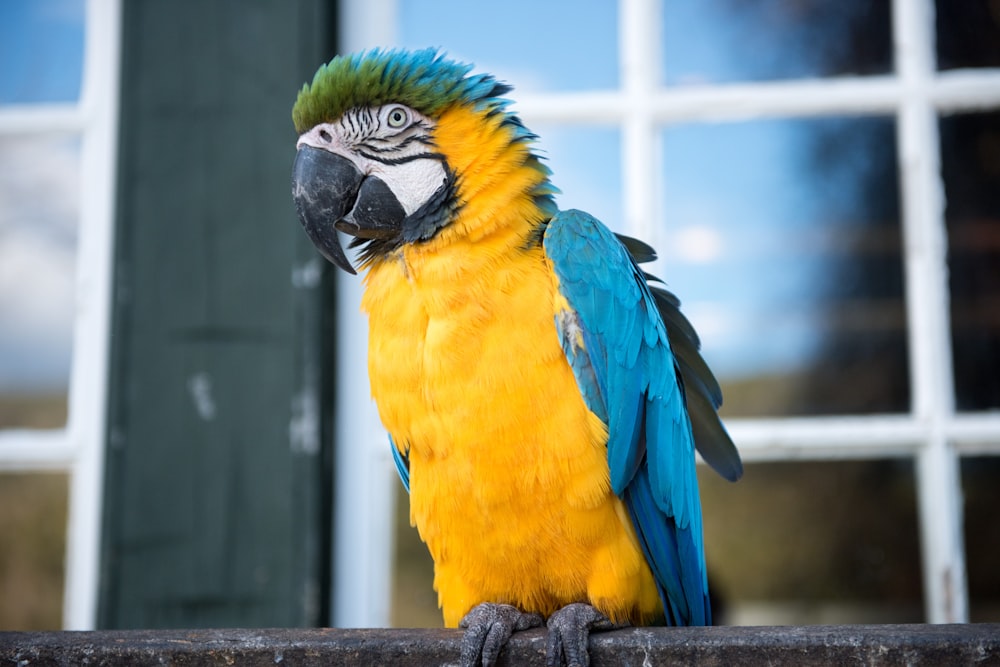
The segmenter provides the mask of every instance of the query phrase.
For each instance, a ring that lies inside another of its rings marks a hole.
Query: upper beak
[[[298,150],[293,169],[293,196],[300,221],[313,242],[325,257],[339,267],[352,274],[356,272],[344,252],[337,235],[337,230],[365,239],[390,238],[398,235],[406,213],[388,186],[376,176],[366,176],[349,160],[335,153],[308,145],[302,145]]]
[[[292,191],[297,213],[305,230],[319,251],[330,261],[342,269],[352,274],[357,273],[343,252],[334,224],[350,211],[354,204],[364,175],[347,159],[328,151],[305,145],[298,149],[293,168]]]

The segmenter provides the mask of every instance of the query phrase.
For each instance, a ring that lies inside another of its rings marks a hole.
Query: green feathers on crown
[[[429,117],[435,117],[446,108],[457,103],[500,111],[509,103],[500,97],[511,89],[488,74],[468,75],[473,66],[449,60],[435,49],[412,51],[375,49],[364,53],[337,57],[319,68],[311,83],[303,86],[293,107],[292,116],[296,131],[301,134],[319,123],[334,121],[350,108],[376,106],[392,102],[406,105]]]

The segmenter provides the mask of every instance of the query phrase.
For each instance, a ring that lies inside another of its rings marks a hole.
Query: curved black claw
[[[501,649],[513,632],[541,626],[543,622],[541,615],[525,613],[510,605],[490,603],[481,603],[472,609],[459,623],[459,627],[467,629],[462,639],[460,663],[461,667],[475,667],[480,664],[484,667],[493,667]]]
[[[547,641],[546,658],[548,667],[561,667],[565,658],[566,667],[587,667],[590,663],[588,644],[590,631],[610,630],[622,627],[614,624],[606,616],[591,605],[583,603],[572,603],[560,609],[550,616],[547,622],[548,636]]]

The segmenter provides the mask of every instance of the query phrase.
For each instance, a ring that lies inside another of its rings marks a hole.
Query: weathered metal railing
[[[223,630],[147,630],[79,632],[0,632],[0,666],[61,665],[234,665],[255,667],[281,665],[379,665],[408,666],[447,665],[457,663],[461,631],[449,630],[266,629],[262,630],[227,629]],[[618,665],[648,666],[681,664],[741,666],[772,665],[1000,665],[1000,624],[972,624],[964,625],[870,625],[683,628],[638,628],[591,635],[591,666]],[[500,656],[500,665],[544,666],[545,637],[543,629],[516,633]]]

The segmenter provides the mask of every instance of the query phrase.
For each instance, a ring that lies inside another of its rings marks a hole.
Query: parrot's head
[[[498,224],[496,211],[502,209],[518,214],[529,223],[524,235],[555,212],[547,169],[529,147],[534,137],[507,108],[509,87],[487,74],[470,74],[471,66],[445,59],[436,49],[417,51],[378,50],[336,58],[321,68],[299,94],[291,114],[299,136],[293,172],[293,196],[300,221],[317,248],[333,263],[351,273],[355,272],[340,244],[336,229],[356,238],[351,246],[360,246],[362,263],[373,262],[406,246],[487,234]]]

